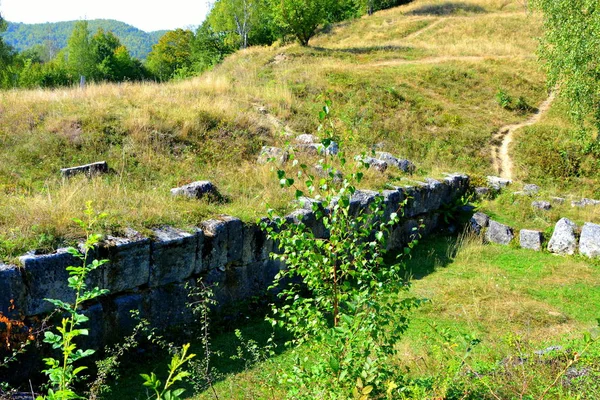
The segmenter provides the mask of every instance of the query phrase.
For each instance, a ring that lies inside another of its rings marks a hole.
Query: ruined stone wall
[[[119,339],[131,331],[135,323],[130,314],[130,310],[136,310],[156,328],[177,326],[191,320],[192,316],[186,305],[188,301],[186,283],[193,285],[200,276],[209,284],[217,283],[216,298],[220,305],[232,305],[252,296],[264,294],[276,274],[284,265],[269,259],[269,254],[277,249],[256,224],[245,223],[234,217],[222,216],[204,222],[192,233],[168,227],[156,229],[151,240],[131,231],[123,237],[108,237],[92,258],[111,260],[89,276],[88,285],[109,289],[110,294],[87,306],[84,311],[90,319],[90,335],[88,345],[96,348]],[[67,284],[68,273],[65,268],[70,265],[77,265],[78,261],[63,248],[52,254],[42,255],[28,255],[21,257],[21,266],[0,264],[0,311],[7,314],[11,299],[18,307],[20,312],[29,317],[45,315],[53,310],[52,305],[43,299],[50,298],[73,301],[75,297]],[[426,235],[439,228],[439,209],[464,195],[468,188],[469,177],[461,175],[451,175],[442,181],[431,180],[419,185],[383,191],[387,215],[398,210],[402,200],[409,198],[402,221],[392,232],[389,244],[390,249],[400,249],[407,243],[417,227],[422,223],[426,226],[420,233]],[[305,208],[294,211],[287,218],[291,221],[297,220],[301,214],[304,222],[316,232],[324,233],[307,204]],[[351,206],[355,213],[365,209],[378,192],[357,191],[353,197]]]

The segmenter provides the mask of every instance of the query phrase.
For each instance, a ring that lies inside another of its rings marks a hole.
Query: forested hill
[[[16,50],[21,51],[28,49],[36,45],[46,44],[50,44],[57,50],[61,49],[65,47],[70,36],[76,21],[65,21],[65,22],[30,24],[8,22],[8,30],[2,34],[6,43],[14,47]],[[98,28],[113,32],[127,48],[132,56],[139,59],[145,59],[152,47],[166,31],[145,32],[128,24],[114,20],[97,19],[88,21],[90,30],[92,34],[96,32]]]

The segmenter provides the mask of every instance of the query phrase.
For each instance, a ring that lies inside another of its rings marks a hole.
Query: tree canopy
[[[595,124],[596,130],[600,130],[600,64],[598,60],[600,53],[600,3],[596,0],[535,0],[534,5],[544,13],[544,24],[545,32],[542,40],[541,55],[547,68],[550,84],[559,86],[561,95],[568,99],[573,116],[581,123],[589,119]],[[597,135],[596,142],[600,141]]]

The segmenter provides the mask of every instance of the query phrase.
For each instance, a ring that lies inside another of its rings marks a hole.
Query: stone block
[[[132,230],[128,229],[123,237],[108,236],[106,240],[102,242],[95,252],[98,259],[107,259],[110,261],[102,267],[104,274],[104,287],[109,290],[111,294],[115,294],[134,289],[148,284],[150,275],[150,262],[151,244],[150,239],[144,237]]]
[[[399,217],[402,217],[403,211],[401,208],[401,204],[404,200],[403,195],[404,193],[398,190],[383,190],[382,194],[384,201],[385,209],[384,216],[385,220],[389,220],[390,215],[393,213],[397,213]]]
[[[600,205],[600,200],[589,199],[587,198],[583,198],[582,200],[578,201],[572,201],[571,203],[572,207],[581,207],[596,206]]]
[[[99,350],[103,348],[106,343],[105,333],[107,328],[105,322],[103,306],[99,303],[96,303],[80,312],[90,319],[79,327],[88,329],[88,336],[80,336],[75,339],[79,348]]]
[[[399,159],[391,154],[386,152],[381,152],[379,151],[375,153],[375,157],[380,160],[388,164],[388,166],[393,166],[405,173],[413,173],[416,168],[414,164],[410,161],[406,159]]]
[[[101,174],[108,173],[109,169],[107,162],[103,161],[102,162],[98,162],[84,165],[75,167],[65,168],[60,170],[62,177],[68,178],[80,174],[85,174],[89,177]]]
[[[205,246],[210,247],[210,251],[207,258],[209,269],[216,268],[232,263],[239,263],[242,259],[243,247],[244,243],[243,238],[243,224],[241,220],[234,217],[224,215],[216,219],[205,221],[200,224],[205,235]]]
[[[198,241],[197,235],[169,227],[152,230],[156,238],[151,245],[151,258],[149,284],[152,287],[162,286],[174,282],[182,282],[193,274],[196,269],[196,260]]]
[[[270,160],[274,160],[278,165],[282,165],[286,163],[289,159],[289,153],[285,150],[280,148],[269,146],[263,146],[259,155],[257,162],[260,164],[266,164]]]
[[[149,319],[150,315],[145,306],[145,296],[141,293],[134,293],[116,297],[112,302],[111,307],[111,316],[106,316],[110,331],[106,334],[115,342],[121,340],[125,336],[130,335],[138,322],[132,315],[132,311],[137,311],[141,318]],[[108,313],[105,308],[105,315]]]
[[[166,329],[181,326],[185,324],[190,323],[194,320],[192,309],[187,306],[190,303],[189,298],[189,291],[186,287],[186,283],[175,283],[152,289],[148,294],[147,297],[148,318],[152,327],[159,329]]]
[[[520,244],[521,248],[529,249],[537,251],[541,251],[542,247],[543,237],[543,233],[539,231],[533,230],[522,229],[520,232]]]
[[[176,188],[171,189],[172,196],[184,196],[189,198],[198,199],[206,198],[210,200],[221,200],[222,197],[217,188],[212,182],[208,181],[198,181]]]
[[[574,254],[577,247],[577,239],[576,235],[577,225],[572,221],[566,218],[562,218],[557,223],[548,245],[548,251],[559,254],[566,254],[570,255]]]
[[[471,217],[470,221],[470,225],[473,231],[478,235],[482,233],[484,229],[488,227],[490,219],[489,216],[481,212],[477,212]]]
[[[591,258],[595,258],[600,257],[600,225],[591,223],[585,223],[582,229],[579,246],[579,249],[581,254]]]
[[[488,242],[495,243],[503,245],[507,245],[511,242],[514,237],[514,233],[512,228],[506,225],[504,225],[494,220],[490,220],[488,228],[485,233],[485,238]]]
[[[369,206],[374,202],[376,197],[380,195],[378,192],[369,190],[356,190],[354,194],[353,194],[350,199],[349,214],[355,216],[362,212],[365,213],[369,211]]]
[[[27,294],[26,287],[23,280],[20,267],[12,265],[8,265],[0,263],[0,313],[13,318],[26,311],[26,304]]]
[[[552,205],[547,201],[533,201],[531,204],[533,208],[534,208],[546,211],[551,209],[552,207]]]
[[[381,173],[387,172],[386,171],[388,167],[388,163],[382,160],[376,158],[370,157],[365,157],[361,160],[364,164],[368,165],[369,169],[373,169]]]
[[[195,236],[197,241],[196,250],[195,265],[195,269],[194,273],[199,274],[207,270],[209,266],[205,262],[204,252],[205,240],[205,233],[199,228],[195,228]]]
[[[527,195],[532,196],[538,194],[540,190],[539,186],[534,184],[525,184],[523,188],[523,192]]]
[[[511,180],[502,178],[500,177],[492,176],[488,176],[487,178],[488,186],[493,189],[497,191],[499,191],[505,188],[511,184],[512,182]]]
[[[28,288],[26,303],[24,309],[24,313],[29,316],[37,315],[49,312],[54,310],[54,306],[44,299],[56,299],[71,303],[75,301],[75,295],[73,289],[69,288],[68,283],[69,274],[66,268],[70,266],[77,266],[81,265],[81,261],[68,253],[66,248],[62,248],[52,254],[40,255],[29,254],[19,258],[23,266],[23,280]],[[95,270],[88,276],[87,283],[90,287],[105,288],[102,269]]]

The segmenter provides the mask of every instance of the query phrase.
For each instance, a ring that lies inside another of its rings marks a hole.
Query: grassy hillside
[[[76,21],[65,21],[65,22],[31,24],[9,22],[7,31],[2,34],[4,41],[19,51],[26,50],[37,45],[41,45],[49,43],[57,49],[61,49],[66,47],[68,39],[71,34]],[[156,44],[160,37],[167,31],[146,32],[120,21],[100,19],[88,21],[90,30],[93,34],[100,28],[114,33],[127,48],[132,56],[141,59],[145,59],[147,55],[152,49],[152,45]]]
[[[521,1],[472,0],[458,3],[420,1],[332,27],[317,36],[306,49],[295,45],[252,48],[232,55],[220,66],[196,79],[168,84],[103,85],[48,91],[12,91],[0,93],[0,202],[0,258],[12,258],[33,247],[49,249],[80,235],[71,228],[71,218],[79,215],[86,199],[111,216],[103,229],[114,232],[128,226],[142,230],[165,223],[188,227],[215,213],[230,213],[248,220],[264,214],[267,204],[284,212],[292,195],[280,191],[270,166],[256,166],[256,157],[263,144],[284,146],[291,139],[282,134],[276,119],[296,133],[317,133],[318,113],[327,97],[333,101],[332,113],[336,124],[336,136],[348,153],[357,155],[377,145],[394,154],[411,159],[419,167],[416,177],[458,170],[480,176],[494,172],[490,152],[492,138],[501,126],[527,119],[531,112],[501,108],[496,97],[500,90],[535,107],[548,97],[544,74],[535,58],[536,37],[540,35],[540,18],[524,11]],[[200,179],[211,179],[231,201],[225,205],[171,198],[169,188]],[[90,180],[84,178],[62,181],[58,169],[101,160],[107,160],[114,173]],[[365,184],[374,187],[408,178],[391,170],[383,176],[371,171]],[[578,194],[593,195],[593,182],[584,183],[566,187]],[[517,146],[534,146],[536,139],[524,135]],[[531,168],[523,168],[518,174],[525,181]],[[557,108],[558,117],[564,125],[564,113]]]

